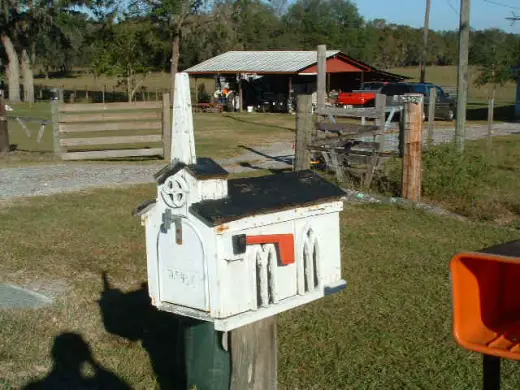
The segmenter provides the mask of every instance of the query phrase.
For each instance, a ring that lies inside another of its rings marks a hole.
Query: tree
[[[8,59],[8,63],[5,72],[8,80],[9,100],[12,103],[16,103],[20,101],[20,72],[18,55],[13,42],[13,37],[16,33],[18,10],[19,12],[18,2],[7,0],[3,0],[0,9],[1,14],[0,25],[0,37],[6,54]]]
[[[518,65],[518,61],[520,58],[520,45],[518,40],[513,34],[505,34],[503,31],[494,29],[487,30],[476,32],[475,42],[478,42],[470,50],[473,61],[479,65],[479,74],[474,83],[479,86],[491,85],[490,98],[493,102],[495,98],[497,85],[502,86],[508,81],[516,77],[514,67]]]
[[[133,12],[139,15],[148,15],[155,21],[159,23],[165,23],[168,27],[170,31],[171,49],[171,63],[170,67],[171,79],[171,84],[170,86],[172,98],[175,90],[175,76],[178,70],[180,54],[180,45],[182,37],[189,34],[195,16],[203,4],[203,0],[137,0],[129,7]]]
[[[102,33],[103,39],[99,41],[100,46],[97,49],[94,60],[91,67],[95,75],[105,74],[117,76],[120,83],[125,85],[129,102],[133,102],[135,94],[142,85],[152,68],[152,60],[154,51],[156,46],[160,45],[152,25],[150,21],[130,19],[121,21],[113,25],[109,28],[104,29]]]

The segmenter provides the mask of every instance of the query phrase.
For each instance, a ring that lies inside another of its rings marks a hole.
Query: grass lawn
[[[235,113],[218,114],[208,113],[194,113],[194,119],[197,153],[202,156],[208,156],[218,159],[242,154],[243,150],[239,145],[256,146],[273,142],[294,141],[295,116],[283,114]],[[41,122],[30,122],[26,124],[32,133],[29,139],[22,127],[13,119],[9,121],[10,144],[18,144],[18,152],[11,153],[8,160],[0,161],[0,166],[5,166],[55,161],[53,154],[52,125],[48,123],[41,143],[37,143],[37,135],[40,128]],[[50,119],[50,105],[46,103],[39,103],[30,107],[24,103],[14,106],[15,111],[9,114],[19,116],[46,119]],[[131,135],[127,132],[110,131],[110,136]],[[89,133],[89,136],[108,136],[108,133]],[[134,131],[133,135],[139,134]]]
[[[438,217],[414,210],[383,206],[347,206],[341,217],[343,274],[349,283],[346,291],[279,316],[279,389],[481,389],[481,360],[479,355],[467,352],[456,346],[451,336],[451,303],[448,264],[452,255],[461,250],[475,250],[493,244],[519,238],[520,233],[512,230]],[[131,216],[132,209],[143,201],[154,197],[155,186],[147,185],[3,202],[0,213],[3,243],[0,258],[0,281],[27,286],[65,286],[55,306],[36,310],[0,311],[0,388],[18,389],[31,380],[46,376],[51,368],[50,351],[56,336],[75,331],[88,343],[98,364],[126,381],[135,389],[158,389],[156,373],[173,375],[175,364],[172,355],[175,337],[167,326],[166,317],[157,327],[139,328],[144,321],[136,307],[125,307],[129,311],[119,320],[123,330],[115,335],[105,328],[98,304],[103,292],[102,272],[106,271],[115,296],[145,296],[140,284],[146,280],[144,231],[137,218]],[[520,388],[520,372],[516,363],[504,361],[503,366],[503,389]],[[152,366],[148,352],[163,355],[162,367]],[[140,330],[140,334],[131,333],[132,325]]]
[[[437,204],[453,212],[478,220],[490,221],[520,229],[520,182],[518,178],[520,174],[520,135],[510,135],[508,136],[494,137],[491,150],[487,146],[487,140],[483,139],[476,141],[466,142],[464,155],[457,154],[452,144],[448,144],[435,147],[423,154],[423,176],[422,180],[423,198],[424,202]],[[390,195],[399,196],[401,177],[401,159],[388,162],[388,174],[387,178],[390,182],[388,187],[382,186],[383,192],[388,191]]]

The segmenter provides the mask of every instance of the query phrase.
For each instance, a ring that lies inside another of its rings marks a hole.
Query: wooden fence
[[[162,156],[169,160],[171,129],[170,101],[169,93],[164,93],[162,102],[68,104],[63,104],[57,101],[52,102],[52,118],[54,142],[54,152],[64,160],[106,159],[111,158],[153,156]]]

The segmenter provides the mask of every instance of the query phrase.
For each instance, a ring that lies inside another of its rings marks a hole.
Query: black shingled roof
[[[190,209],[192,213],[198,216],[211,226],[216,226],[228,222],[255,215],[266,214],[298,207],[313,205],[341,199],[346,194],[341,189],[310,170],[266,176],[228,180],[228,197],[217,200],[208,200],[193,204]]]

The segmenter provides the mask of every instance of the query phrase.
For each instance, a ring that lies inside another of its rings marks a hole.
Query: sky
[[[366,19],[384,19],[392,23],[409,25],[415,27],[423,27],[424,20],[426,0],[354,0],[358,7],[360,14]],[[512,33],[520,34],[520,20],[511,27],[511,22],[504,18],[512,16],[513,11],[520,17],[520,0],[471,0],[471,10],[470,19],[471,27],[475,29],[499,28]],[[431,0],[430,28],[436,30],[451,30],[458,29],[459,19],[460,0]]]

